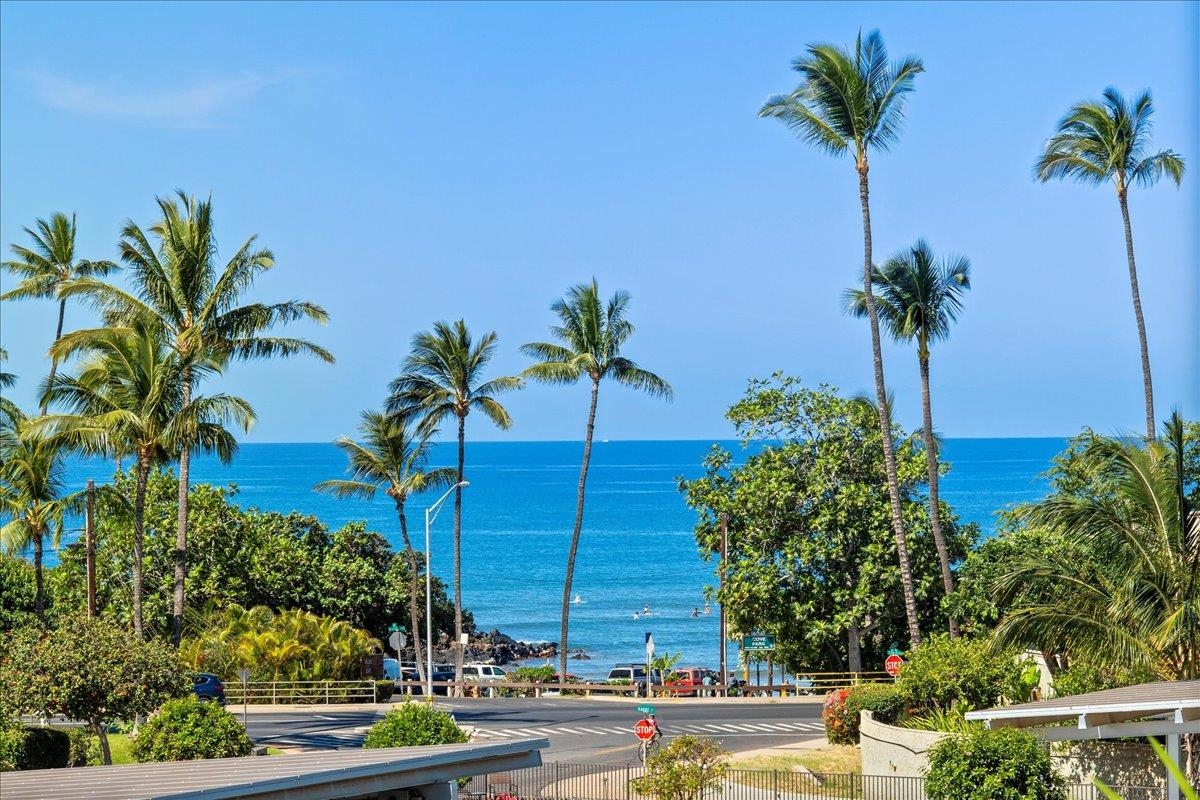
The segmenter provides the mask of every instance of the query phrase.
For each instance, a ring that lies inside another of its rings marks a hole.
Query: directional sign
[[[655,731],[655,726],[653,722],[647,719],[642,719],[637,722],[634,727],[634,731],[637,738],[643,741],[648,741],[653,738]]]
[[[743,649],[748,651],[765,650],[775,650],[775,637],[772,635],[758,634],[753,634],[743,637]]]
[[[655,713],[655,707],[652,705],[644,704],[637,706],[636,710],[640,713],[645,714],[651,714],[651,715]]]
[[[904,659],[899,655],[894,653],[885,658],[884,667],[888,674],[894,678],[899,675],[905,663]]]

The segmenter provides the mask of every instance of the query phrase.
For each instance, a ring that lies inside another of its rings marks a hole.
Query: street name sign
[[[645,714],[655,714],[655,707],[652,705],[645,704],[637,706],[637,712]]]

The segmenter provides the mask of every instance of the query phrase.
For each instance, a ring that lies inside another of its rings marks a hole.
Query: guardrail
[[[375,682],[371,680],[355,680],[351,681],[286,681],[252,682],[244,685],[237,681],[225,682],[226,701],[231,704],[292,704],[373,703],[378,701]]]

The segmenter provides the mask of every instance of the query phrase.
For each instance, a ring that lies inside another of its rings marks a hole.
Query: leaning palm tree
[[[54,343],[61,339],[67,298],[60,290],[72,280],[106,275],[117,267],[109,261],[75,260],[76,219],[73,213],[69,219],[64,213],[54,213],[49,220],[37,219],[35,229],[23,228],[32,241],[30,248],[14,244],[9,246],[16,259],[4,262],[5,267],[22,278],[17,286],[0,296],[0,300],[35,298],[56,298],[60,301]],[[53,381],[57,368],[57,360],[51,359],[49,380]],[[41,413],[46,414],[46,406],[42,405]]]
[[[993,587],[1000,604],[1014,606],[996,628],[997,642],[1071,654],[1104,653],[1107,664],[1152,672],[1163,680],[1200,680],[1200,509],[1192,507],[1185,452],[1197,444],[1186,438],[1185,425],[1176,412],[1165,425],[1163,439],[1139,444],[1127,438],[1095,438],[1080,455],[1082,472],[1095,476],[1102,491],[1054,494],[1024,512],[1029,524],[1061,534],[1066,548],[1027,552]],[[1196,780],[1196,742],[1192,741],[1191,779]]]
[[[559,321],[550,330],[557,343],[537,342],[523,345],[522,352],[540,361],[525,370],[524,375],[535,380],[559,384],[574,384],[586,376],[592,384],[572,536],[567,562],[563,593],[559,651],[561,676],[567,675],[569,617],[574,569],[583,521],[586,483],[589,466],[600,382],[606,378],[652,395],[671,399],[673,395],[670,385],[657,375],[641,368],[633,361],[621,355],[621,348],[633,334],[634,328],[625,315],[631,297],[624,291],[616,292],[605,305],[600,296],[597,283],[594,278],[590,283],[570,287],[565,297],[555,301],[550,308]]]
[[[1102,101],[1079,102],[1059,121],[1055,135],[1048,140],[1035,168],[1036,179],[1045,182],[1053,178],[1074,180],[1095,185],[1109,181],[1113,182],[1122,216],[1132,299],[1138,335],[1144,387],[1146,436],[1151,440],[1155,434],[1152,379],[1145,324],[1140,298],[1128,201],[1128,189],[1133,184],[1151,186],[1166,174],[1179,186],[1185,170],[1184,159],[1172,150],[1165,150],[1150,154],[1151,117],[1154,110],[1150,93],[1145,91],[1130,104],[1114,87],[1105,89]]]
[[[181,366],[182,404],[187,406],[202,374],[223,369],[229,360],[254,360],[308,353],[331,363],[334,357],[326,350],[304,339],[264,335],[275,327],[298,320],[327,321],[326,311],[312,303],[300,301],[242,304],[243,297],[260,274],[275,267],[274,256],[251,236],[235,251],[224,267],[219,269],[211,200],[200,201],[179,191],[177,200],[157,199],[162,218],[146,232],[131,221],[126,223],[120,244],[121,257],[130,270],[134,295],[97,280],[76,280],[66,288],[67,293],[84,295],[103,311],[109,324],[121,324],[136,318],[160,329],[169,347],[178,355]],[[184,619],[190,454],[201,444],[183,439],[178,443],[179,479],[174,578],[172,641],[179,645]],[[65,355],[103,333],[101,329],[80,331],[69,335],[57,350]]]
[[[483,372],[494,355],[497,339],[495,332],[490,332],[475,340],[462,319],[452,323],[441,321],[435,323],[432,331],[418,333],[413,337],[410,354],[402,365],[402,374],[392,381],[387,405],[389,414],[420,418],[419,431],[430,435],[449,417],[457,420],[457,460],[453,536],[455,626],[455,643],[461,642],[462,633],[461,560],[461,504],[465,467],[465,424],[470,411],[477,409],[499,428],[506,430],[511,426],[511,418],[497,397],[504,392],[520,388],[522,381],[516,377],[502,377],[484,381]],[[463,648],[455,646],[455,681],[461,683]]]
[[[394,503],[409,569],[409,602],[410,622],[419,677],[422,682],[426,680],[418,601],[420,566],[408,532],[405,505],[410,495],[429,489],[448,486],[456,474],[451,468],[428,469],[426,465],[429,448],[429,436],[415,433],[412,419],[366,410],[361,416],[359,431],[363,441],[359,442],[343,436],[334,443],[348,458],[350,475],[349,479],[329,480],[317,484],[314,489],[343,498],[354,497],[372,499],[380,488]]]
[[[869,194],[869,154],[873,151],[886,152],[898,139],[906,96],[912,91],[915,77],[924,70],[921,60],[912,56],[890,63],[884,42],[877,30],[858,36],[852,51],[829,44],[810,45],[807,54],[794,60],[793,67],[803,78],[793,93],[768,98],[758,116],[782,120],[802,140],[832,155],[852,155],[858,178],[864,240],[863,281],[864,302],[870,325],[875,385],[892,518],[911,646],[919,644],[920,638],[913,578],[903,519],[896,460],[892,443],[877,310],[872,289],[873,260]]]
[[[970,286],[970,262],[961,256],[938,259],[924,240],[918,240],[915,245],[896,254],[874,273],[873,280],[877,310],[888,332],[896,341],[916,341],[922,389],[923,435],[928,478],[931,528],[939,558],[945,592],[948,596],[955,590],[950,558],[941,525],[939,498],[939,460],[932,420],[929,376],[930,344],[947,337],[961,307],[961,296]],[[867,314],[865,292],[854,289],[847,292],[849,311],[859,318]],[[957,620],[951,616],[948,629],[952,637],[958,635]]]
[[[40,622],[45,620],[45,601],[43,563],[44,545],[47,538],[56,549],[62,534],[64,514],[73,508],[79,498],[79,493],[69,494],[65,491],[65,451],[57,441],[31,424],[31,420],[15,408],[0,432],[0,513],[10,519],[0,530],[0,543],[8,552],[19,552],[32,547],[35,579],[35,613]]]
[[[225,426],[233,421],[247,432],[255,419],[252,408],[242,399],[227,395],[191,398],[185,403],[182,359],[156,336],[159,331],[138,324],[131,327],[113,327],[92,337],[77,376],[59,374],[47,387],[44,400],[62,406],[67,412],[42,419],[58,438],[85,452],[133,455],[135,462],[133,585],[133,627],[140,636],[145,633],[142,605],[142,563],[146,490],[151,470],[174,459],[184,442],[229,462],[237,448],[236,439]]]

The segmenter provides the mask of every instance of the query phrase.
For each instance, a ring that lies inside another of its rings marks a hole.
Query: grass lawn
[[[132,739],[131,735],[125,734],[109,733],[108,738],[112,756],[113,765],[137,763],[130,752]],[[283,751],[274,747],[268,747],[267,754],[271,756],[283,755]],[[97,760],[96,764],[101,763]]]
[[[861,756],[857,747],[842,745],[827,745],[820,748],[784,755],[761,755],[731,762],[731,768],[742,770],[773,770],[793,773],[795,767],[799,765],[814,773],[861,773]]]

